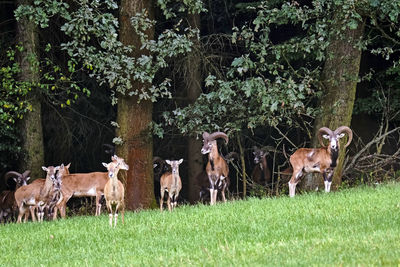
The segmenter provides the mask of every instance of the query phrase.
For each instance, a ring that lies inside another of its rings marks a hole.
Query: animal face
[[[341,134],[336,134],[326,135],[328,134],[322,135],[324,139],[330,140],[329,141],[329,145],[330,149],[335,151],[339,149],[339,139],[340,139],[346,135],[343,133],[339,133]]]
[[[203,146],[201,150],[202,155],[203,154],[207,154],[210,153],[214,145],[216,145],[216,141],[214,140],[212,141],[208,140],[204,139],[206,140],[203,140]]]
[[[173,175],[174,174],[178,174],[179,172],[179,166],[183,161],[183,159],[179,159],[181,160],[175,160],[169,161],[171,160],[166,160],[166,163],[170,165],[171,165]]]
[[[268,153],[269,152],[265,152],[261,150],[257,150],[253,152],[254,158],[254,162],[255,164],[259,164],[262,160]]]
[[[123,158],[116,156],[118,155],[113,155],[115,156],[112,156],[112,161],[119,164],[119,169],[125,170],[129,170],[129,168],[128,164],[126,164]]]

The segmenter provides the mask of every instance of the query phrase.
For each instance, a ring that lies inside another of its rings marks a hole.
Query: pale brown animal
[[[42,169],[47,172],[46,178],[43,183],[39,181],[19,188],[15,193],[15,198],[19,212],[17,220],[17,224],[22,222],[22,216],[26,215],[24,216],[24,222],[27,222],[28,216],[28,212],[31,211],[32,220],[36,222],[36,218],[34,212],[35,208],[39,209],[38,210],[38,218],[40,222],[43,219],[44,209],[51,198],[54,191],[54,187],[58,187],[58,182],[56,177],[56,173],[59,169],[59,166],[55,167],[51,166],[47,167],[43,166]]]
[[[319,141],[322,146],[321,148],[301,148],[297,150],[291,155],[290,160],[293,170],[292,176],[289,182],[289,196],[294,198],[297,183],[299,182],[304,173],[317,172],[322,173],[324,180],[325,188],[325,192],[329,192],[331,186],[334,169],[336,167],[339,154],[339,150],[340,146],[339,139],[345,136],[347,132],[349,139],[345,146],[346,147],[351,143],[353,134],[350,128],[346,126],[342,126],[333,131],[326,127],[319,128],[318,137]],[[328,146],[324,146],[322,138],[329,140]]]
[[[215,132],[211,134],[204,132],[203,135],[203,146],[201,150],[201,154],[208,154],[208,162],[206,168],[207,175],[210,183],[210,205],[214,205],[216,203],[218,188],[220,188],[221,193],[223,201],[226,202],[225,191],[229,183],[229,176],[228,178],[229,170],[228,165],[226,161],[221,156],[218,151],[217,143],[216,139],[221,138],[225,139],[226,143],[228,143],[228,137],[225,133],[221,132]]]
[[[163,204],[165,191],[167,191],[168,193],[167,205],[170,212],[176,207],[178,198],[182,185],[181,179],[179,173],[179,165],[183,162],[183,158],[179,160],[166,160],[166,163],[170,165],[173,171],[165,173],[161,176],[160,183],[160,191],[161,195],[160,200],[160,210],[163,211]]]
[[[57,206],[57,210],[59,210],[62,218],[65,218],[66,214],[66,204],[71,197],[96,197],[96,209],[95,214],[96,216],[100,215],[101,211],[101,205],[100,200],[102,195],[104,195],[104,189],[105,185],[108,181],[108,172],[92,172],[90,173],[82,173],[66,174],[63,178],[63,190],[62,188],[63,197],[61,201]],[[111,158],[113,162],[120,163],[121,169],[123,169],[126,165],[125,160],[115,155]]]
[[[119,181],[117,176],[120,169],[128,170],[129,166],[125,163],[123,164],[119,162],[112,162],[108,163],[102,163],[107,168],[108,172],[107,175],[109,179],[104,188],[104,194],[106,201],[106,205],[109,212],[109,223],[111,228],[113,225],[112,219],[114,218],[114,228],[117,225],[118,211],[121,211],[122,224],[124,224],[124,215],[125,207],[124,198],[125,190],[124,186],[121,181]]]

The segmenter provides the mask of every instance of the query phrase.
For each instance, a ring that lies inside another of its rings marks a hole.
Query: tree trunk
[[[365,20],[354,30],[347,28],[342,36],[333,36],[330,44],[327,50],[327,57],[322,74],[322,81],[324,94],[321,100],[320,105],[322,112],[316,119],[314,126],[314,138],[312,143],[313,147],[317,147],[319,143],[317,136],[318,129],[322,127],[327,127],[334,130],[341,125],[350,126],[354,103],[359,72],[361,55],[361,50],[354,46],[362,39],[364,31]],[[346,140],[342,141],[339,153],[338,164],[334,171],[334,175],[332,181],[333,189],[336,189],[342,183],[342,173],[345,154],[344,145]],[[323,179],[320,174],[315,175],[307,175],[305,181],[305,188],[314,190],[317,186],[321,187]],[[341,27],[343,26],[340,22],[337,26]]]
[[[117,155],[123,157],[129,166],[125,183],[126,192],[125,196],[126,208],[130,210],[143,209],[156,207],[156,202],[154,194],[153,165],[152,161],[153,155],[153,143],[152,134],[149,127],[152,120],[152,113],[153,105],[151,101],[143,100],[138,103],[138,96],[129,96],[120,94],[118,97],[118,109],[117,122],[120,127],[117,131],[117,136],[120,136],[124,141],[123,145],[117,147]],[[129,0],[122,0],[120,14],[120,40],[125,45],[135,45],[135,48],[131,56],[139,56],[144,52],[138,50],[141,46],[139,38],[131,26],[130,18],[138,12],[142,12],[144,8],[147,10],[150,20],[154,18],[152,1],[140,0],[131,1]],[[149,87],[149,84],[145,84],[132,80],[133,90],[138,90],[138,88]],[[150,28],[147,33],[150,38],[154,35],[154,29]]]
[[[196,179],[197,175],[203,171],[203,159],[202,155],[200,151],[202,147],[201,139],[197,139],[193,137],[189,137],[187,142],[188,148],[188,196],[190,203],[194,203],[199,200],[200,185]],[[199,97],[202,92],[201,85],[202,80],[201,69],[201,62],[200,58],[193,52],[188,55],[185,68],[186,70],[185,77],[185,81],[188,101],[191,105]],[[200,14],[188,14],[188,22],[191,27],[200,29]],[[192,41],[197,42],[197,39]]]
[[[43,133],[41,117],[41,105],[39,92],[32,85],[32,91],[27,95],[29,103],[32,105],[32,111],[26,113],[19,126],[22,142],[22,152],[24,156],[20,161],[19,166],[20,171],[22,172],[28,169],[31,170],[31,177],[34,179],[44,177],[44,174],[41,167],[44,165],[44,152]],[[20,80],[35,83],[39,82],[39,73],[36,64],[38,61],[38,54],[37,50],[38,44],[38,30],[36,24],[28,20],[28,18],[23,18],[17,22],[17,39],[19,44],[23,46],[23,50],[19,54],[18,59],[21,69]],[[31,1],[19,0],[17,5],[30,4]]]

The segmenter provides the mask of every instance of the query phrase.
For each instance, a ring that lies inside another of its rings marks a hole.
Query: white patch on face
[[[330,145],[332,149],[336,149],[337,147],[337,140],[333,138],[332,137],[330,144]]]

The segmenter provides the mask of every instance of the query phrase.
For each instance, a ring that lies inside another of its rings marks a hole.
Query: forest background
[[[280,195],[287,193],[287,177],[280,172],[289,167],[288,156],[301,146],[317,147],[316,131],[323,126],[335,129],[342,125],[351,126],[355,137],[346,152],[342,149],[333,182],[335,187],[399,179],[400,67],[399,63],[400,34],[400,1],[354,0],[278,1],[204,1],[196,0],[118,1],[0,0],[0,76],[1,80],[0,119],[0,175],[12,169],[22,172],[30,168],[32,180],[43,176],[40,166],[72,163],[70,172],[105,171],[101,163],[110,161],[103,144],[115,144],[117,154],[125,159],[131,169],[121,178],[125,183],[127,208],[132,210],[155,207],[158,196],[158,169],[153,169],[153,156],[165,159],[184,159],[180,172],[183,180],[182,201],[193,203],[199,200],[199,192],[203,185],[201,177],[207,158],[200,153],[202,132],[223,131],[229,135],[229,144],[220,143],[222,155],[234,151],[240,155],[231,163],[231,197]],[[268,152],[267,161],[273,178],[268,185],[257,185],[251,178],[254,145]],[[311,175],[302,180],[303,190],[315,190],[323,182],[320,177]],[[13,187],[12,181],[1,181],[1,189]]]

